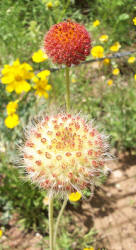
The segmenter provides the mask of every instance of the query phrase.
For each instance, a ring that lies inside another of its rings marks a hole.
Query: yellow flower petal
[[[49,84],[47,84],[45,88],[46,91],[50,91],[52,88],[53,87]]]
[[[11,74],[7,74],[9,75],[4,76],[1,78],[1,82],[4,84],[8,84],[12,82],[14,80],[14,76]]]
[[[14,85],[12,84],[8,84],[6,87],[6,91],[10,93],[13,92],[14,88]]]
[[[40,72],[36,75],[43,80],[48,76],[50,75],[50,71],[49,70],[45,70]]]
[[[82,195],[78,192],[74,192],[69,195],[69,200],[73,202],[75,202],[79,200],[80,198],[81,200]]]
[[[9,102],[6,108],[7,110],[7,114],[10,115],[15,113],[17,108],[18,108],[18,101],[20,100],[15,100],[17,101],[13,101]]]

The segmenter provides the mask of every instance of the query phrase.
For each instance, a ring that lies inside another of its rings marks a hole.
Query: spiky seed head
[[[28,178],[42,188],[48,190],[50,194],[55,193],[69,194],[69,193],[77,191],[81,192],[87,187],[93,185],[100,174],[103,173],[105,163],[108,153],[106,153],[108,148],[105,136],[98,131],[98,129],[93,126],[92,123],[87,121],[79,115],[73,115],[66,113],[59,113],[55,115],[46,116],[35,125],[30,127],[26,134],[26,139],[21,151],[23,155],[23,167],[26,171]]]

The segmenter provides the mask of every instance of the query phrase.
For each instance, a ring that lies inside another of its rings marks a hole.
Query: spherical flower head
[[[85,28],[84,26],[72,21],[66,21],[53,25],[51,28],[45,36],[44,43],[44,47],[45,51],[49,57],[51,57],[54,63],[63,64],[64,64],[70,67],[72,63],[73,64],[78,65],[80,62],[85,60],[86,56],[90,55],[91,41],[89,34]]]
[[[105,136],[99,132],[92,124],[78,115],[73,115],[65,113],[60,113],[58,114],[45,117],[35,125],[31,126],[26,135],[26,139],[21,151],[23,155],[23,168],[26,170],[28,178],[42,188],[47,190],[51,193],[69,194],[78,191],[80,194],[86,188],[94,184],[98,177],[104,170],[104,164],[106,160],[106,152],[108,147]]]

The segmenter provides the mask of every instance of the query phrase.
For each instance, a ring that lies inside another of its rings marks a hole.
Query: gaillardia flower
[[[85,60],[86,56],[90,55],[91,41],[89,34],[85,28],[84,26],[72,21],[66,21],[53,25],[51,28],[45,36],[44,43],[44,47],[45,51],[49,57],[51,57],[54,63],[63,64],[68,65],[66,66],[71,66],[71,64],[75,64],[76,65]]]
[[[108,147],[105,136],[98,131],[91,123],[86,121],[85,119],[78,115],[73,115],[65,113],[60,113],[56,115],[46,116],[35,125],[32,125],[26,134],[26,139],[23,147],[22,148],[23,167],[25,170],[29,179],[40,187],[49,191],[49,194],[56,193],[69,194],[77,191],[82,193],[82,190],[94,184],[97,179],[104,171],[104,166],[108,153],[107,151]]]

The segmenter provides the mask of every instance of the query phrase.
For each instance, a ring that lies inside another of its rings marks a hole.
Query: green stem
[[[66,67],[66,104],[67,112],[71,111],[70,110],[70,84],[69,71],[69,67]]]
[[[53,199],[51,196],[49,199],[49,238],[50,246],[50,250],[54,250],[53,245]]]
[[[60,219],[66,206],[67,202],[67,196],[64,200],[63,204],[60,211],[58,216],[57,219],[55,227],[54,236],[54,247],[56,244],[56,240],[58,231],[58,227],[60,222]]]

